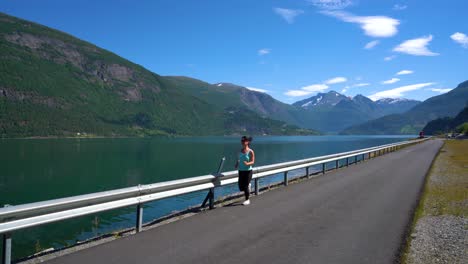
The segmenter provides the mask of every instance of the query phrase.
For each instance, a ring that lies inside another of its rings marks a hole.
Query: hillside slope
[[[466,123],[468,124],[468,103],[467,106],[459,113],[453,118],[449,117],[445,117],[436,119],[429,122],[427,124],[423,129],[424,132],[428,135],[434,135],[446,133],[453,131],[454,131],[460,126]]]
[[[111,136],[159,135],[164,134],[187,135],[218,135],[248,133],[253,134],[291,134],[308,132],[290,125],[259,116],[254,111],[232,118],[232,110],[228,111],[190,94],[174,85],[172,80],[153,73],[144,68],[103,49],[59,31],[0,13],[0,137],[50,136],[69,136],[84,132],[95,135]]]
[[[221,108],[236,107],[244,108],[255,112],[261,116],[282,121],[299,126],[304,126],[305,113],[299,109],[287,104],[278,101],[268,94],[250,90],[248,88],[233,84],[227,83],[210,84],[196,79],[180,76],[166,76],[165,78],[171,81],[173,85],[198,98]]]
[[[442,117],[453,117],[464,108],[468,101],[468,81],[466,81],[461,83],[454,89],[447,93],[430,98],[406,112],[401,114],[395,114],[389,115],[354,126],[352,126],[342,131],[343,134],[414,134],[420,131],[429,121]]]

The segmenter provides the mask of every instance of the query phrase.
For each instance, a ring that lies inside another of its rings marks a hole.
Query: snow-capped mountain
[[[420,102],[415,100],[403,98],[384,98],[376,101],[377,104],[396,104],[400,103],[415,102]]]
[[[400,98],[396,99],[386,98],[374,102],[366,96],[360,94],[353,97],[348,97],[335,91],[331,91],[326,93],[321,93],[306,99],[297,102],[292,105],[307,112],[312,122],[309,126],[317,128],[322,131],[332,132],[339,131],[351,125],[364,122],[390,114],[402,113],[421,103],[418,101]]]
[[[310,109],[320,107],[332,107],[338,104],[340,101],[345,100],[349,100],[349,98],[335,91],[331,91],[327,93],[319,93],[316,95],[307,99],[299,101],[293,104],[294,106],[303,108],[304,109]]]

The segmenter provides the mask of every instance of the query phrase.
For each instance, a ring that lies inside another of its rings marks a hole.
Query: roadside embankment
[[[468,145],[468,140],[446,140],[433,164],[427,179],[419,205],[416,210],[408,246],[402,260],[403,263],[410,264],[453,263],[468,263]]]

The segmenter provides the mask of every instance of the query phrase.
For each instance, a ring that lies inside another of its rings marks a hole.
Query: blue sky
[[[40,0],[1,0],[0,11],[61,30],[116,53],[161,75],[182,75],[197,78],[211,83],[228,82],[263,90],[282,101],[290,103],[313,95],[317,92],[335,90],[350,96],[363,94],[374,99],[386,97],[401,97],[422,100],[447,91],[468,78],[468,23],[466,19],[468,0],[405,0],[397,1],[377,0],[151,0]]]

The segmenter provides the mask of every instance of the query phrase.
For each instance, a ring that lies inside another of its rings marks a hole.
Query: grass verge
[[[468,214],[468,146],[468,140],[446,140],[444,144],[433,163],[426,180],[422,195],[418,206],[415,211],[411,228],[404,251],[402,255],[401,263],[406,264],[410,264],[409,256],[411,248],[412,239],[415,235],[416,226],[423,217],[430,216],[453,216],[466,218]]]

